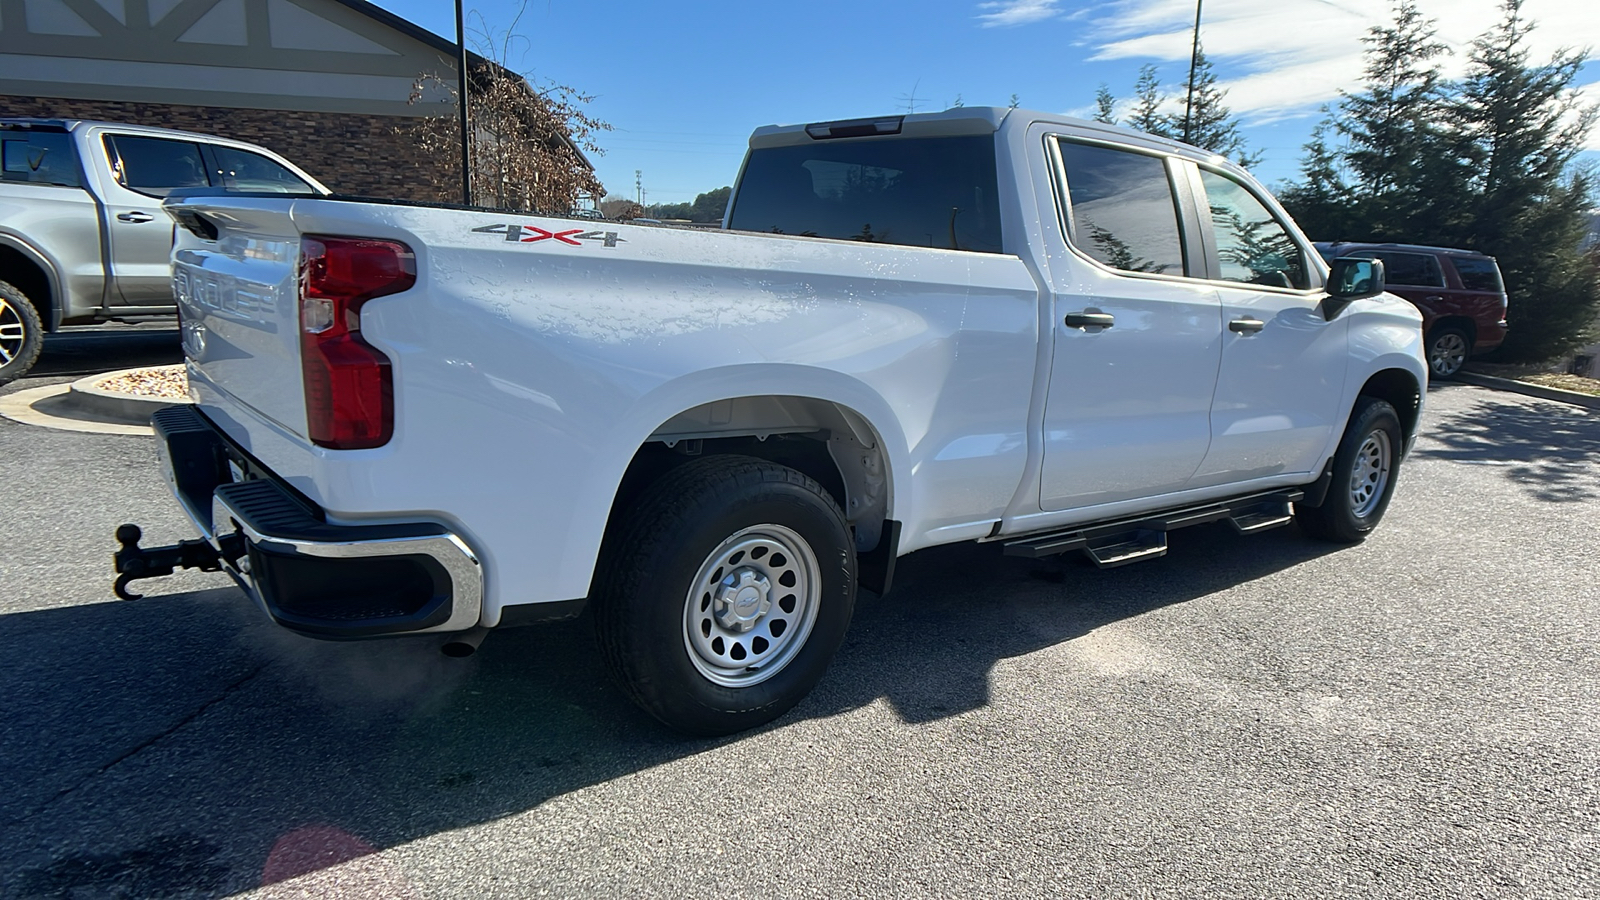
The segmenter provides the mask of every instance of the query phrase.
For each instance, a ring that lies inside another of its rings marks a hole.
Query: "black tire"
[[[1442,326],[1431,331],[1427,339],[1427,357],[1430,377],[1442,380],[1454,377],[1461,369],[1471,354],[1473,343],[1467,331],[1458,326]]]
[[[819,682],[841,643],[852,617],[856,588],[856,558],[851,533],[837,503],[815,480],[791,468],[751,457],[720,455],[692,461],[669,472],[647,490],[608,532],[591,598],[599,650],[618,684],[639,706],[673,729],[702,737],[729,734],[769,723],[799,702]],[[763,665],[742,667],[732,659],[753,659],[765,653]]]
[[[43,327],[37,311],[30,300],[18,289],[6,282],[0,282],[0,386],[25,375],[32,367],[42,349]]]
[[[1385,513],[1397,482],[1403,444],[1403,434],[1397,414],[1387,401],[1362,395],[1357,402],[1333,460],[1333,479],[1323,503],[1318,508],[1296,504],[1295,516],[1302,529],[1313,537],[1339,543],[1361,542],[1375,529]],[[1381,480],[1374,475],[1374,453],[1385,455]]]

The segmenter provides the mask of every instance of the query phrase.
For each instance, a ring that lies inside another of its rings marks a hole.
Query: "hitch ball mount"
[[[204,539],[184,540],[170,546],[142,548],[138,545],[143,533],[136,524],[124,524],[117,528],[115,535],[121,547],[114,555],[115,570],[118,574],[113,587],[116,597],[125,600],[140,600],[143,595],[131,593],[127,586],[134,580],[169,576],[178,568],[192,568],[204,571],[221,571],[224,555]],[[236,534],[223,538],[224,545],[232,541],[242,543],[242,538]],[[243,546],[236,548],[241,552],[229,556],[230,561],[243,555]]]

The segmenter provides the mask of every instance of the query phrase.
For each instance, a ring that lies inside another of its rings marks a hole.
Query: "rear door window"
[[[992,253],[1003,253],[993,136],[932,137],[826,141],[754,150],[749,156],[729,220],[730,229]]]
[[[111,149],[118,182],[127,189],[155,197],[165,197],[175,189],[211,186],[199,145],[188,141],[130,135],[112,135],[105,138]]]
[[[1186,271],[1175,196],[1163,157],[1068,141],[1057,141],[1065,173],[1070,240],[1077,249],[1109,267],[1123,271],[1151,274],[1184,275]]]
[[[21,182],[72,187],[81,187],[80,171],[70,136],[60,132],[0,132],[0,155],[3,159],[3,179],[8,182]]]
[[[1224,175],[1202,169],[1200,173],[1216,239],[1220,276],[1223,280],[1260,285],[1304,290],[1310,287],[1305,255],[1287,228],[1257,197],[1241,184]]]
[[[1451,261],[1455,268],[1466,290],[1500,292],[1504,290],[1497,264],[1493,259],[1481,257],[1450,257]]]
[[[316,193],[312,187],[284,166],[261,154],[219,145],[208,145],[216,161],[216,175],[220,176],[221,186],[230,191],[251,192],[293,193],[297,194]]]

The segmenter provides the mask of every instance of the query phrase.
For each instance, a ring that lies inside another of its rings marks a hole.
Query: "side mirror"
[[[1380,295],[1386,288],[1384,263],[1380,260],[1354,257],[1342,257],[1332,260],[1326,289],[1327,299],[1324,303],[1324,319],[1331,320],[1353,301]]]

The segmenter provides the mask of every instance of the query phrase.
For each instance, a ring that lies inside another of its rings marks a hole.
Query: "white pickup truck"
[[[194,406],[155,419],[168,476],[204,539],[148,550],[125,528],[118,586],[183,565],[224,568],[283,627],[331,639],[437,632],[460,654],[495,626],[571,617],[589,604],[603,654],[631,697],[665,723],[693,734],[729,733],[775,719],[817,684],[847,630],[858,585],[886,591],[897,556],[955,541],[995,541],[1025,557],[1079,550],[1106,567],[1158,556],[1181,525],[1229,519],[1245,533],[1293,521],[1316,538],[1357,542],[1382,518],[1419,420],[1427,379],[1417,309],[1384,292],[1380,261],[1320,258],[1264,189],[1225,159],[1135,132],[1024,110],[965,109],[757,130],[720,232],[309,197],[183,196],[165,205],[183,227],[173,260]]]

